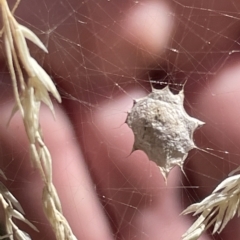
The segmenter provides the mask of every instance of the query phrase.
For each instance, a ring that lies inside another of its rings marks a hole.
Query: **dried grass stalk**
[[[14,95],[16,103],[12,111],[10,120],[15,112],[19,110],[21,114],[30,146],[32,165],[38,168],[45,185],[43,191],[43,195],[42,200],[45,213],[52,226],[58,240],[71,240],[76,239],[67,221],[62,214],[61,204],[54,186],[52,182],[52,161],[50,152],[44,142],[39,121],[39,113],[42,101],[48,106],[54,115],[54,108],[49,95],[49,92],[61,103],[61,98],[54,84],[49,76],[45,71],[30,54],[26,41],[26,39],[30,40],[40,48],[47,53],[47,50],[37,36],[30,30],[17,22],[9,8],[6,0],[0,0],[3,27],[2,32],[9,71],[13,85]],[[18,218],[32,226],[21,214],[10,208],[10,211],[5,211],[7,217],[6,224],[11,226],[11,229],[7,232],[12,234],[14,228],[16,239],[31,239],[26,234],[17,229],[16,225],[12,221],[11,216]],[[4,207],[7,208],[4,199],[0,199]]]

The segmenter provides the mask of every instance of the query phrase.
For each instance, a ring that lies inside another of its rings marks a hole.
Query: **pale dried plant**
[[[25,232],[19,229],[13,220],[13,218],[15,218],[24,222],[34,229],[36,231],[38,231],[36,227],[24,217],[24,212],[20,204],[17,200],[9,191],[4,185],[4,184],[0,182],[0,202],[3,209],[3,211],[5,222],[5,232],[7,233],[2,236],[0,236],[0,239],[5,239],[7,238],[11,240],[15,239],[15,238],[19,240],[27,240],[31,239],[29,235]],[[6,180],[5,176],[4,177]]]
[[[67,221],[63,215],[61,204],[52,180],[52,160],[51,155],[43,139],[41,127],[39,121],[39,113],[42,101],[48,106],[54,115],[54,108],[48,92],[50,92],[58,102],[61,102],[61,98],[54,84],[49,76],[45,71],[30,54],[26,41],[26,38],[35,44],[45,52],[48,52],[46,48],[36,35],[30,30],[17,22],[9,8],[8,4],[6,0],[0,0],[3,27],[2,34],[6,58],[13,86],[14,95],[16,103],[12,111],[10,120],[15,112],[19,110],[24,124],[26,133],[29,141],[32,165],[38,169],[42,178],[44,185],[42,196],[43,209],[55,233],[56,239],[61,240],[72,240],[76,239]],[[6,227],[7,233],[13,239],[14,235],[18,239],[31,239],[28,235],[16,230],[17,228],[11,217],[19,218],[33,227],[20,213],[19,208],[17,213],[12,207],[12,201],[0,196],[0,200],[5,210],[6,220],[5,224],[11,228]],[[18,0],[13,10],[14,11],[19,3]]]
[[[183,214],[195,213],[193,215],[201,214],[198,218],[187,231],[182,237],[183,240],[197,240],[201,236],[204,231],[213,226],[212,234],[221,232],[229,221],[234,217],[237,212],[238,218],[240,215],[240,174],[237,175],[228,177],[228,178],[221,182],[211,194],[199,203],[192,204],[188,208],[183,211]]]

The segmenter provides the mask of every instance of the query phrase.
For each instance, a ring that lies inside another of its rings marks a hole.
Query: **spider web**
[[[80,190],[93,191],[86,188],[84,179],[77,182],[79,172],[71,171],[74,161],[80,161],[87,166],[88,174],[92,180],[92,188],[98,197],[99,207],[104,215],[110,233],[106,239],[140,240],[155,239],[180,239],[194,219],[188,216],[179,216],[186,206],[205,197],[233,170],[239,165],[240,150],[238,145],[239,111],[238,97],[239,33],[240,5],[237,0],[225,1],[184,0],[164,2],[160,1],[76,0],[49,1],[45,0],[22,0],[15,14],[18,20],[37,34],[50,51],[47,56],[29,42],[31,52],[53,78],[63,99],[62,109],[57,108],[56,123],[44,112],[42,117],[44,134],[53,154],[53,166],[56,179],[66,175],[70,182],[56,180],[57,189],[63,199],[63,209],[67,218],[75,217],[71,223],[78,239],[102,239],[80,234],[88,228],[90,232],[98,231],[91,213],[82,213],[79,207],[85,199],[77,197]],[[188,114],[207,123],[202,128],[197,130],[194,139],[199,149],[191,151],[185,165],[186,176],[182,176],[177,166],[170,174],[167,187],[155,163],[147,159],[146,155],[140,151],[131,152],[133,141],[133,135],[125,123],[126,114],[131,108],[134,99],[147,95],[151,90],[151,85],[157,89],[169,85],[174,93],[185,87],[185,106]],[[35,189],[36,172],[28,165],[28,145],[18,137],[22,130],[21,126],[14,123],[8,140],[4,140],[0,151],[3,158],[3,166],[9,179],[8,186],[19,199],[26,211],[26,217],[42,231],[33,239],[54,239],[51,231],[44,231],[46,222],[40,213],[36,213],[33,209],[41,209],[41,186]],[[10,113],[11,89],[7,68],[2,60],[0,103],[6,114]],[[239,220],[234,219],[220,235],[204,235],[201,239],[219,239],[223,240],[237,237]],[[163,14],[161,9],[166,10],[172,31],[168,33],[159,15]],[[80,150],[81,159],[71,157],[72,144],[77,145]],[[57,139],[58,134],[67,132],[69,127],[72,136],[70,140],[68,136]],[[60,152],[64,159],[64,164],[59,164],[55,152]],[[57,123],[59,118],[67,119],[63,125]],[[86,216],[86,224],[80,219]],[[71,178],[76,178],[74,185]]]

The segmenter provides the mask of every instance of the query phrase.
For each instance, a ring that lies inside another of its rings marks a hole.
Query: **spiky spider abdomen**
[[[204,124],[203,122],[189,116],[186,112],[183,105],[184,99],[184,95],[183,90],[175,95],[170,91],[168,86],[160,90],[155,89],[146,97],[136,100],[132,109],[128,114],[126,122],[133,132],[135,139],[133,147],[133,150],[141,150],[145,152],[150,160],[155,161],[159,167],[165,179],[170,171],[176,164],[182,168],[184,162],[190,150],[196,147],[193,141],[193,134],[196,128]]]

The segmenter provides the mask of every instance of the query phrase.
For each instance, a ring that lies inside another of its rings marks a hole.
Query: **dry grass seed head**
[[[71,230],[66,219],[62,216],[61,204],[52,182],[52,159],[47,147],[44,142],[40,125],[39,120],[40,107],[42,102],[48,106],[54,115],[54,109],[49,94],[50,93],[56,98],[58,102],[61,102],[61,98],[54,84],[49,76],[45,71],[30,54],[26,41],[26,39],[30,40],[47,53],[47,49],[33,32],[27,28],[19,24],[15,19],[9,8],[6,0],[0,1],[2,14],[3,28],[3,35],[6,54],[9,69],[13,85],[14,93],[16,104],[12,111],[11,118],[17,110],[20,110],[24,124],[26,133],[28,137],[33,166],[37,167],[41,175],[45,185],[42,200],[46,215],[50,222],[58,240],[76,239]],[[22,214],[13,209],[5,208],[8,209],[5,213],[9,215],[9,220],[6,224],[10,222],[8,231],[11,235],[14,229],[16,239],[29,239],[29,237],[16,226],[11,220],[12,217],[18,218],[33,227],[23,216]],[[27,79],[24,78],[24,73],[27,73]]]

